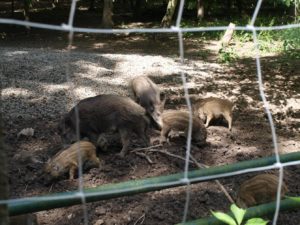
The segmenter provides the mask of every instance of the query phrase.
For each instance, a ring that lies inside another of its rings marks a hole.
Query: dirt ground
[[[61,148],[62,143],[57,131],[57,125],[60,118],[80,99],[104,93],[110,93],[131,96],[127,81],[138,75],[149,75],[167,95],[166,109],[186,109],[180,75],[180,69],[186,74],[189,93],[200,97],[216,96],[229,99],[235,103],[233,117],[233,129],[230,133],[225,122],[212,124],[208,129],[207,145],[200,148],[192,148],[191,154],[200,162],[212,167],[273,155],[274,150],[268,122],[258,90],[255,59],[251,58],[242,58],[231,64],[218,64],[217,59],[216,43],[212,41],[200,41],[195,38],[184,39],[185,61],[182,67],[178,58],[178,41],[176,35],[160,35],[154,39],[152,35],[107,35],[75,34],[72,53],[68,54],[66,50],[68,34],[56,31],[32,29],[29,34],[24,28],[9,25],[1,25],[2,35],[0,42],[1,65],[2,107],[4,122],[5,141],[9,149],[8,154],[10,197],[15,198],[76,190],[78,186],[78,179],[70,181],[65,177],[47,187],[39,178],[38,174],[42,169],[44,162]],[[287,153],[300,151],[300,60],[285,59],[281,54],[261,57],[262,70],[266,94],[274,118],[280,153]],[[92,225],[135,224],[158,225],[181,223],[186,196],[186,187],[180,187],[87,204],[88,220]],[[128,154],[124,159],[117,158],[119,147],[114,147],[107,153],[100,153],[99,157],[105,162],[101,168],[94,168],[84,172],[84,187],[93,187],[101,185],[176,173],[184,171],[184,161],[159,153],[147,153],[154,163],[148,163],[144,158],[133,153]],[[204,182],[190,186],[191,198],[187,220],[192,220],[209,216],[211,210],[229,210],[230,203],[218,186],[213,182]],[[83,224],[83,213],[81,205],[37,212],[39,224],[64,225],[72,225]],[[297,196],[300,192],[300,165],[284,169],[284,180],[288,186],[290,196]],[[256,174],[252,173],[219,180],[234,199],[239,186],[246,179]],[[171,144],[158,148],[185,157],[185,139],[180,137],[172,139]],[[278,225],[299,225],[300,210],[280,213]],[[97,14],[83,11],[77,14],[76,20],[82,26],[92,26],[96,24]],[[23,128],[33,128],[35,132],[32,137],[16,136]],[[59,18],[64,20],[61,13],[49,20],[55,24],[60,24]],[[32,16],[49,21],[47,14],[37,13]],[[134,139],[132,148],[139,146]],[[159,137],[152,131],[152,139]],[[87,25],[82,21],[93,21]],[[192,164],[189,169],[197,169]],[[133,27],[140,23],[132,23]]]

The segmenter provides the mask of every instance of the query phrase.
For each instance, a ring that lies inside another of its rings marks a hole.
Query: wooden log
[[[221,48],[223,47],[227,47],[232,39],[232,38],[234,31],[235,25],[234,23],[230,23],[224,35],[221,40]]]

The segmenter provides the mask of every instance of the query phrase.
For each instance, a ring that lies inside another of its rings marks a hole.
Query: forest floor
[[[164,34],[155,35],[149,34],[113,35],[75,33],[71,54],[67,52],[67,33],[48,30],[32,29],[29,34],[21,27],[0,25],[3,31],[0,42],[2,98],[2,111],[4,119],[5,142],[9,148],[8,158],[10,189],[10,198],[16,198],[41,195],[74,190],[78,189],[78,179],[70,181],[65,177],[49,186],[40,181],[38,174],[42,169],[43,163],[60,149],[62,143],[57,131],[57,125],[60,118],[73,107],[75,102],[87,97],[108,93],[131,96],[128,80],[140,75],[146,75],[152,78],[167,95],[166,109],[186,109],[180,71],[184,71],[187,78],[187,86],[190,94],[203,97],[214,96],[230,99],[235,105],[233,116],[233,128],[230,132],[225,124],[212,124],[208,129],[207,145],[200,148],[192,148],[191,154],[200,162],[212,167],[269,156],[274,153],[270,127],[259,94],[255,58],[244,56],[229,64],[219,64],[218,59],[218,43],[214,41],[203,41],[196,38],[184,38],[185,61],[182,66],[178,57],[178,40],[176,35]],[[300,64],[298,59],[289,59],[277,54],[270,54],[261,56],[261,66],[265,91],[275,123],[280,154],[300,151]],[[96,225],[130,224],[161,225],[175,224],[181,222],[186,198],[186,186],[96,202],[87,204],[89,224]],[[177,173],[184,171],[184,161],[159,153],[147,153],[154,163],[148,163],[144,158],[132,153],[121,159],[115,155],[120,149],[114,147],[111,151],[98,155],[104,162],[101,168],[94,168],[83,173],[84,187],[90,188],[101,185]],[[214,181],[191,184],[190,191],[191,195],[187,220],[210,216],[210,210],[229,210],[230,203]],[[64,225],[72,225],[83,224],[83,212],[81,205],[37,212],[39,224]],[[300,192],[300,166],[293,166],[284,169],[284,180],[289,188],[288,195],[297,196]],[[220,180],[231,196],[235,199],[239,184],[258,173],[250,173]],[[158,148],[185,157],[185,138],[174,138],[171,144]],[[299,225],[299,211],[280,213],[278,225]],[[33,128],[36,133],[31,137],[16,136],[23,128]],[[240,45],[239,53],[250,50],[251,43]],[[153,132],[152,139],[159,137]],[[139,22],[131,26],[141,26]],[[190,170],[197,169],[192,164]],[[91,20],[95,22],[95,16]]]

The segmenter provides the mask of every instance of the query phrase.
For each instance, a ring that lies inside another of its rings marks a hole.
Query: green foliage
[[[243,219],[246,212],[246,210],[239,208],[234,204],[232,204],[230,208],[232,213],[233,213],[236,220],[238,224],[241,224]]]
[[[297,2],[299,5],[300,1],[300,0],[277,0],[273,3],[276,3],[280,5],[283,5],[288,7],[292,6]]]
[[[300,58],[300,28],[294,28],[292,29],[287,29],[276,31],[264,31],[260,32],[258,37],[260,46],[260,50],[266,52],[274,52],[283,53],[285,56],[295,58]]]
[[[300,202],[300,197],[291,197],[287,196],[288,199],[290,199]]]
[[[230,216],[224,213],[220,212],[214,212],[212,211],[213,216],[225,223],[229,225],[237,225],[237,224],[234,219]]]
[[[219,62],[222,63],[228,63],[232,62],[236,60],[238,56],[233,47],[227,47],[225,48],[221,48],[219,52],[218,59]]]
[[[197,2],[195,1],[190,1],[192,0],[188,1],[187,2],[187,8],[188,10],[192,10],[196,8],[197,6]]]
[[[249,219],[245,224],[246,225],[267,225],[268,221],[266,221],[260,218],[251,218],[253,219]]]
[[[233,36],[234,39],[239,41],[242,42],[248,42],[253,41],[253,36],[252,32],[246,31],[236,31]]]
[[[269,222],[260,218],[252,218],[243,223],[243,219],[245,215],[246,212],[247,211],[238,207],[234,204],[232,204],[230,208],[234,218],[229,215],[226,214],[221,212],[214,212],[212,211],[213,216],[215,217],[226,224],[231,225],[243,225],[241,224],[248,225],[265,225]]]
[[[300,29],[298,28],[296,29],[292,29],[284,30],[282,33],[283,43],[282,45],[284,53],[288,56],[294,57],[295,58],[300,59]]]

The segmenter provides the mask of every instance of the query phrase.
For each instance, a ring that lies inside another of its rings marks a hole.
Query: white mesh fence
[[[272,165],[240,170],[235,172],[231,172],[218,175],[206,176],[190,179],[188,176],[190,157],[191,145],[192,121],[192,109],[186,82],[186,77],[184,71],[180,72],[187,106],[190,116],[188,133],[186,145],[186,151],[184,172],[184,176],[180,179],[174,182],[169,182],[145,185],[145,187],[166,187],[171,185],[186,184],[186,199],[183,214],[182,221],[186,223],[190,199],[190,191],[189,186],[191,182],[215,179],[253,172],[275,169],[279,169],[279,179],[276,203],[276,208],[273,219],[273,225],[276,225],[279,212],[280,196],[283,180],[283,173],[284,167],[288,166],[299,165],[300,161],[296,161],[283,163],[280,162],[276,133],[271,112],[265,95],[263,83],[263,76],[261,69],[259,47],[257,36],[257,31],[266,31],[288,29],[300,28],[300,24],[295,24],[266,27],[256,27],[255,22],[261,7],[262,0],[258,0],[250,24],[246,26],[237,26],[233,29],[252,32],[256,55],[257,78],[259,87],[259,91],[268,119],[271,130],[274,153],[276,157],[276,163]],[[227,29],[227,26],[210,27],[198,27],[184,28],[180,27],[185,1],[181,0],[179,6],[176,22],[176,25],[169,28],[149,28],[127,29],[98,29],[75,27],[73,25],[75,14],[76,4],[77,0],[73,0],[70,9],[68,24],[56,25],[44,24],[34,22],[0,18],[0,24],[11,24],[46,29],[64,31],[69,32],[68,55],[69,61],[66,66],[66,81],[70,84],[71,96],[73,105],[76,105],[77,101],[75,94],[72,90],[74,90],[74,84],[72,81],[70,71],[70,53],[72,47],[74,32],[90,33],[108,34],[129,33],[177,33],[179,42],[179,51],[180,61],[183,66],[184,62],[184,46],[183,33],[188,32],[200,32],[223,31]],[[83,190],[84,185],[83,180],[82,161],[80,153],[80,149],[78,149],[79,166],[78,175],[78,190],[74,195],[62,196],[47,196],[24,198],[23,199],[29,199],[33,201],[46,200],[79,198],[82,203],[84,222],[85,225],[88,225],[88,214],[86,204],[86,197],[100,195],[96,192],[86,193]],[[74,110],[77,116],[76,129],[77,138],[80,138],[78,110]],[[12,199],[8,200],[1,200],[0,204],[7,204],[22,201],[22,199]],[[115,190],[109,190],[101,193],[108,194],[119,193]],[[137,190],[138,186],[134,188],[124,189],[122,191],[128,191]]]

